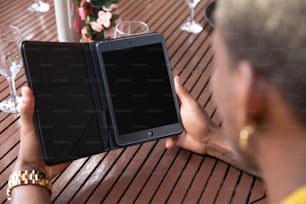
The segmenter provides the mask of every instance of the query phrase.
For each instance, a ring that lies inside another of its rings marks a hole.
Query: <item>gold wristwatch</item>
[[[49,192],[51,195],[51,191],[52,185],[51,180],[43,173],[39,171],[35,170],[24,170],[22,171],[16,171],[11,174],[8,181],[7,198],[9,201],[11,198],[11,193],[12,189],[18,186],[25,185],[37,185],[46,188]]]

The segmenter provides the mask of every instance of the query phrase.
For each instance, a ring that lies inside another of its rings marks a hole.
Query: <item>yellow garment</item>
[[[283,204],[306,204],[306,186],[305,186],[303,187],[302,187],[298,189],[292,193],[280,203]]]

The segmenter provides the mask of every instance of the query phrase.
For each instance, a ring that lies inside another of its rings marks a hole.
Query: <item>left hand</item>
[[[37,135],[33,117],[34,115],[34,110],[35,102],[34,97],[32,91],[29,87],[22,87],[22,94],[23,102],[21,106],[21,120],[20,118],[21,123],[20,144],[18,156],[17,160],[14,167],[14,171],[21,170],[31,170],[33,169],[38,170],[46,174],[49,178],[53,178],[66,168],[70,163],[66,163],[54,166],[50,166],[46,165],[43,159],[42,154],[40,147],[40,143]]]

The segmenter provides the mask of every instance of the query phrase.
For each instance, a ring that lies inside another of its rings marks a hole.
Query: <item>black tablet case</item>
[[[24,41],[22,47],[23,58],[29,85],[33,90],[36,102],[35,111],[35,121],[38,128],[44,158],[47,164],[51,165],[73,160],[98,153],[120,148],[115,139],[109,112],[108,107],[105,101],[106,95],[106,90],[99,84],[103,84],[96,46],[96,42],[90,43],[67,43]],[[41,117],[40,110],[43,107],[45,115],[51,115],[47,118]],[[49,56],[42,55],[48,52]],[[34,69],[39,69],[44,71],[38,71]]]

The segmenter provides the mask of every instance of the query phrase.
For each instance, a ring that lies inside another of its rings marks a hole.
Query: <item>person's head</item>
[[[239,149],[239,132],[244,126],[256,124],[255,132],[260,135],[261,132],[276,129],[276,127],[265,127],[278,115],[277,120],[284,121],[292,117],[301,126],[306,126],[306,5],[305,0],[217,0],[217,9],[215,14],[216,22],[214,37],[215,59],[216,70],[213,79],[214,97],[224,121],[224,127],[230,134],[230,138],[235,146]],[[244,154],[244,150],[240,149],[240,153]],[[244,156],[251,156],[246,152]]]

